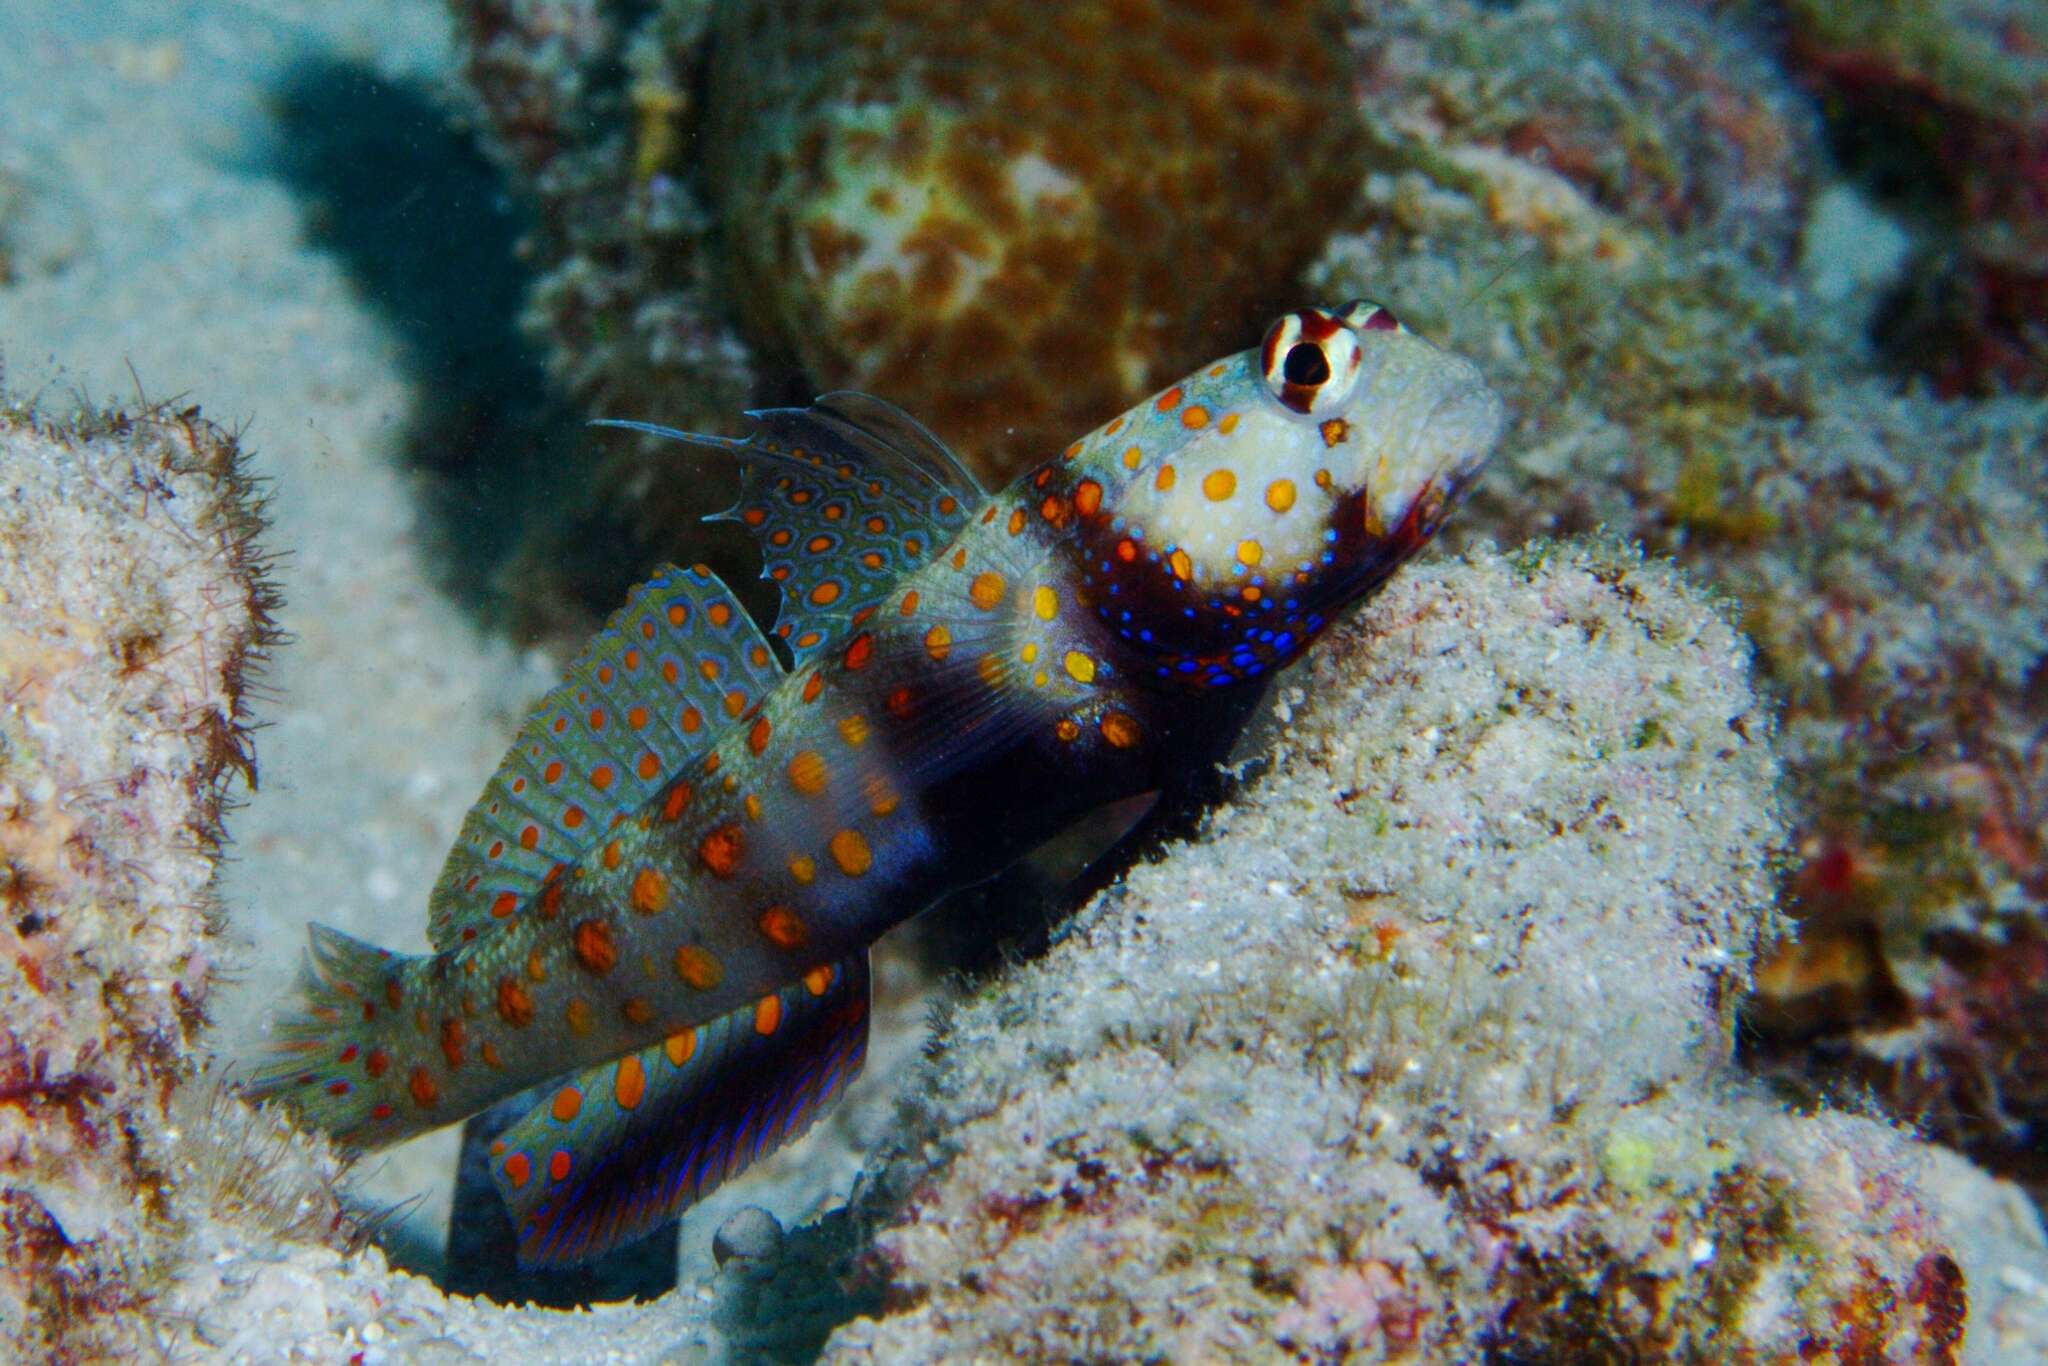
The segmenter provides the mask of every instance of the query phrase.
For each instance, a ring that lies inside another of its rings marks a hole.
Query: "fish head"
[[[1474,365],[1411,332],[1379,304],[1359,300],[1336,309],[1300,308],[1273,321],[1260,346],[1208,366],[1090,435],[1077,459],[1084,506],[1100,507],[1083,531],[1080,566],[1098,616],[1140,660],[1138,671],[1177,686],[1218,687],[1256,676],[1292,657],[1343,608],[1374,590],[1432,537],[1478,477],[1503,430],[1504,408]]]

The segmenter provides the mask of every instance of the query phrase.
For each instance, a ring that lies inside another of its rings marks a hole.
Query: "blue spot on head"
[[[1150,643],[1153,638],[1153,633],[1148,629],[1141,629],[1139,633],[1139,639],[1144,642]]]
[[[1191,658],[1184,658],[1176,666],[1179,672],[1186,673],[1192,673],[1198,668],[1196,661]]]
[[[1282,633],[1273,639],[1273,645],[1277,650],[1284,651],[1291,648],[1293,642],[1291,633]]]
[[[1324,534],[1324,539],[1328,542],[1333,543],[1338,540],[1338,533],[1336,529],[1332,528],[1326,530]]]

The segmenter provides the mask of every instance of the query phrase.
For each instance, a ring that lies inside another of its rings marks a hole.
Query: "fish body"
[[[429,901],[431,955],[399,956],[316,926],[300,1010],[277,1028],[277,1054],[251,1085],[351,1147],[375,1147],[454,1121],[543,1080],[561,1084],[498,1142],[494,1167],[529,1266],[578,1262],[650,1230],[805,1125],[858,1069],[865,1047],[868,945],[951,890],[977,883],[1103,803],[1183,782],[1229,746],[1269,676],[1424,544],[1482,467],[1501,426],[1500,406],[1472,366],[1415,337],[1374,304],[1286,314],[1257,349],[1221,360],[1113,419],[995,495],[986,495],[935,438],[881,401],[839,393],[808,409],[763,411],[745,442],[648,429],[731,454],[743,468],[741,499],[726,515],[752,529],[785,599],[778,625],[792,668],[709,570],[667,568],[639,587],[538,706],[472,812]]]

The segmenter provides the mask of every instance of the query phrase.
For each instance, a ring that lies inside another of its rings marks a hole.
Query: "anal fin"
[[[867,951],[819,967],[772,995],[647,1048],[575,1074],[503,1135],[492,1150],[492,1177],[511,1215],[522,1269],[574,1265],[650,1233],[758,1159],[797,1136],[859,1071],[866,1052],[869,992]]]

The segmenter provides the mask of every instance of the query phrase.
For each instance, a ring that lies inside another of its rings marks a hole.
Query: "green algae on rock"
[[[1665,567],[1598,545],[1424,567],[1393,586],[1292,680],[1270,769],[1192,843],[1171,848],[1084,911],[1065,941],[948,1013],[904,1132],[877,1170],[878,1246],[893,1310],[843,1326],[826,1352],[830,1361],[1114,1359],[1583,1360],[1878,1360],[1955,1361],[1978,1266],[1927,1181],[1942,1158],[1868,1119],[1788,1116],[1729,1069],[1733,1004],[1776,926],[1771,859],[1783,834],[1767,708],[1748,682],[1749,650],[1728,619]]]

